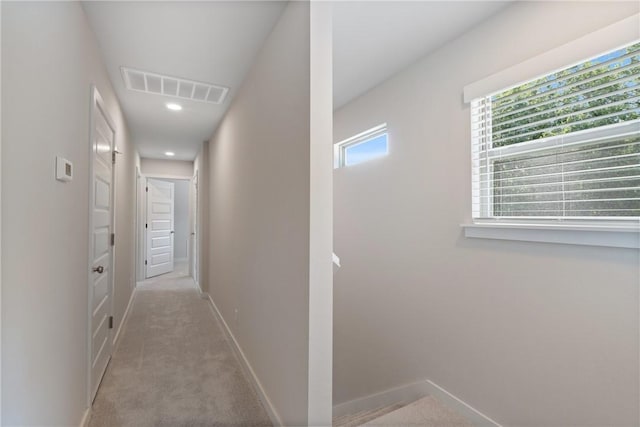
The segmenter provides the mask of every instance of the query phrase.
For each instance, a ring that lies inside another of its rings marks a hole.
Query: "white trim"
[[[94,143],[96,128],[95,116],[100,109],[109,127],[113,130],[113,141],[110,150],[113,152],[117,151],[116,141],[117,129],[114,122],[109,113],[96,85],[91,85],[90,95],[89,150],[89,191],[88,220],[89,230],[88,246],[87,285],[88,289],[87,314],[87,367],[87,405],[91,407],[94,396],[92,386],[92,362],[93,338],[92,334],[93,300],[93,287],[94,282],[92,269],[93,263],[94,229],[94,215],[93,211],[94,189]],[[110,255],[109,271],[110,275],[110,287],[109,316],[113,316],[114,310],[115,280],[115,245],[109,245]],[[111,174],[111,190],[110,198],[111,212],[110,217],[111,233],[115,233],[116,228],[116,165],[112,163]],[[114,332],[109,328],[108,333],[112,338]],[[113,346],[111,345],[110,359],[113,353]]]
[[[126,323],[130,309],[134,300],[136,292],[136,288],[134,287],[131,293],[131,295],[127,306],[122,319],[114,336],[113,341],[113,347],[115,348],[116,345],[120,336],[120,334],[124,324]]]
[[[188,256],[189,272],[191,276],[198,285],[200,278],[197,270],[198,266],[197,258],[198,254],[198,207],[199,203],[198,186],[198,171],[195,167],[195,161],[194,164],[194,174],[189,183],[189,237]]]
[[[464,87],[464,102],[468,103],[473,100],[542,76],[594,57],[640,39],[640,14],[635,14],[629,17],[532,58],[468,85]]]
[[[1,307],[2,283],[1,279],[2,275],[1,273],[2,269],[0,261],[0,426],[2,423],[2,368],[1,370],[2,362],[2,329],[1,325],[2,313]],[[1,73],[2,67],[1,54],[0,57],[0,99],[2,99],[1,94],[1,80],[2,82]],[[1,30],[2,14],[2,3],[0,0],[0,36],[2,32]],[[0,166],[1,164],[1,148],[2,144],[1,137],[1,131],[0,134]],[[1,121],[2,123],[1,116],[2,118],[1,109],[1,101],[0,104],[0,129],[2,128]],[[1,241],[1,218],[0,214],[0,243]],[[1,199],[1,190],[0,193],[0,213],[2,204]],[[1,261],[1,247],[0,249],[0,259]],[[0,37],[0,47],[1,45],[1,35]]]
[[[499,423],[489,417],[435,383],[433,381],[427,380],[426,385],[430,395],[435,397],[448,407],[467,419],[475,426],[482,427],[502,427]]]
[[[426,396],[430,394],[430,389],[425,381],[418,382],[404,385],[376,393],[360,398],[355,399],[339,404],[333,406],[333,418],[356,413],[375,409],[399,403],[407,404]]]
[[[203,293],[203,295],[206,295],[211,305],[214,316],[219,320],[228,339],[241,364],[252,384],[264,406],[274,426],[284,426],[280,416],[271,401],[245,355],[223,317],[209,294]]]
[[[449,408],[465,418],[475,426],[482,427],[502,427],[500,424],[443,388],[429,380],[424,380],[418,382],[407,384],[346,402],[333,406],[333,418],[351,414],[355,414],[362,411],[367,411],[395,404],[408,404],[427,396],[432,396],[436,398]]]
[[[354,165],[346,165],[346,149],[360,144],[368,142],[383,135],[387,135],[387,141],[386,152],[378,157],[382,157],[389,154],[388,139],[388,132],[387,123],[383,123],[336,143],[333,145],[334,169],[341,168]]]
[[[89,424],[90,419],[92,410],[91,406],[86,409],[80,422],[79,427],[87,427]]]
[[[155,173],[151,174],[147,174],[143,172],[142,174],[145,178],[158,179],[163,179],[182,180],[189,181],[193,178],[189,176],[178,175],[164,174],[159,174]]]
[[[474,223],[461,225],[464,229],[465,237],[491,239],[552,243],[640,249],[640,224],[617,225],[596,225],[568,224],[510,223],[476,222]]]
[[[136,264],[136,284],[140,281],[144,281],[145,271],[145,250],[144,227],[141,226],[144,223],[146,214],[144,210],[146,199],[146,194],[145,190],[146,182],[145,176],[141,173],[140,165],[136,165],[136,255],[137,259]]]
[[[194,280],[194,282],[196,286],[199,293],[199,296],[203,299],[207,300],[210,298],[208,294],[203,291],[202,288],[198,282]]]
[[[184,257],[182,258],[174,258],[174,262],[183,262],[188,261],[188,258]]]

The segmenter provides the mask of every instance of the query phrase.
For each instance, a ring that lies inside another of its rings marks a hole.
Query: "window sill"
[[[635,224],[605,225],[533,223],[483,222],[460,225],[464,228],[465,237],[476,238],[536,242],[626,248],[640,249],[640,223]]]

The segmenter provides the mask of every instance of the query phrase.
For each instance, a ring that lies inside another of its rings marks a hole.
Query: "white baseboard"
[[[398,403],[408,403],[429,395],[429,388],[425,381],[418,382],[397,387],[346,402],[333,406],[333,416],[334,418],[367,410],[371,410],[382,407]]]
[[[203,292],[201,285],[196,281],[194,279],[194,282],[199,292],[200,297],[204,299],[209,299],[209,295],[207,293]]]
[[[206,295],[210,303],[215,316],[223,326],[223,329],[247,376],[250,379],[255,390],[263,404],[274,426],[284,426],[280,416],[268,397],[262,385],[234,336],[210,295],[203,293],[203,295]]]
[[[468,404],[447,391],[430,380],[425,380],[390,389],[336,405],[333,408],[333,418],[345,415],[352,414],[367,410],[374,410],[374,409],[398,403],[409,403],[426,396],[430,395],[435,397],[448,407],[471,422],[474,426],[483,427],[502,427],[501,425]]]
[[[426,382],[428,386],[429,394],[439,399],[444,404],[456,412],[469,420],[474,426],[491,427],[502,427],[500,424],[449,392],[443,388],[428,379]]]
[[[79,427],[87,427],[89,423],[91,412],[91,407],[90,407],[86,409],[81,420]]]
[[[136,293],[136,288],[134,287],[133,289],[127,306],[122,319],[119,325],[113,340],[113,344],[115,348],[115,346],[119,339],[122,328],[126,321]]]

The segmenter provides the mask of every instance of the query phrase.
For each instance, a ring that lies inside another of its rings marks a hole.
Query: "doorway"
[[[194,182],[195,178],[171,178],[159,176],[147,176],[141,175],[140,180],[142,188],[141,197],[138,202],[139,212],[140,233],[138,237],[141,262],[139,268],[139,280],[144,280],[170,273],[192,276],[197,281],[197,261],[195,261],[195,247],[197,224],[195,212],[197,204],[197,195],[193,193],[198,184]]]
[[[93,401],[112,354],[113,302],[114,227],[115,173],[114,169],[115,157],[115,127],[95,86],[92,92],[91,112],[90,167],[89,264],[88,268],[89,290],[89,322],[88,359],[89,402]]]
[[[146,241],[145,275],[146,279],[174,271],[175,229],[175,185],[171,182],[148,178],[146,187],[147,211],[145,227]]]

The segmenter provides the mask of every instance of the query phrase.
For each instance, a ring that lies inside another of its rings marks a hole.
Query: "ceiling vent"
[[[122,74],[126,88],[135,91],[167,96],[215,104],[221,104],[224,100],[229,90],[229,88],[208,83],[199,82],[191,80],[142,71],[124,67],[121,67]]]

